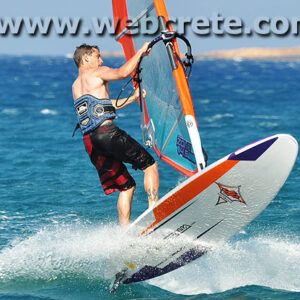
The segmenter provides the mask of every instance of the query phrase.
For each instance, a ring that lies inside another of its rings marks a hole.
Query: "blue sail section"
[[[145,57],[142,62],[141,83],[141,88],[145,89],[147,93],[145,101],[146,120],[145,122],[148,127],[148,134],[155,142],[154,148],[158,156],[171,165],[186,174],[190,172],[197,172],[196,160],[187,127],[177,86],[173,75],[172,68],[165,44],[162,40],[154,46],[149,56]],[[148,18],[158,18],[153,0],[126,0],[128,16],[133,25],[141,24]],[[132,35],[132,40],[136,51],[146,42],[152,41],[150,37],[140,34],[138,35]],[[159,36],[160,30],[157,34]]]

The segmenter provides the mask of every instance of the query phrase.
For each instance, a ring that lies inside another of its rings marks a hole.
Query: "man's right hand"
[[[147,56],[149,55],[152,48],[148,48],[150,43],[151,42],[146,42],[140,49],[141,53],[142,51],[142,56]]]

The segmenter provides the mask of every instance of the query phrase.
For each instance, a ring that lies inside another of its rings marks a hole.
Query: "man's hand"
[[[148,48],[150,43],[151,42],[146,42],[140,49],[141,53],[142,51],[142,56],[147,56],[149,55],[152,48]]]
[[[140,94],[140,90],[141,89],[137,88],[133,96],[136,102],[138,99]],[[142,94],[143,99],[145,99],[146,95],[147,94],[145,89],[143,89]]]

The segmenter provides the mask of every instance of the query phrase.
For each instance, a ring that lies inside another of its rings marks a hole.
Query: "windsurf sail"
[[[200,137],[196,120],[192,101],[184,68],[180,61],[180,55],[178,45],[175,37],[167,41],[162,39],[156,43],[153,47],[149,56],[143,58],[141,70],[139,77],[141,80],[140,89],[146,89],[147,95],[145,99],[139,99],[142,108],[142,128],[146,131],[150,141],[158,157],[179,171],[188,176],[192,175],[204,168],[205,164]],[[163,0],[112,0],[115,28],[115,39],[122,44],[125,54],[128,61],[144,43],[151,40],[149,37],[142,34],[131,34],[131,29],[140,24],[148,18],[157,18],[159,26],[159,30],[158,35],[172,33],[173,30],[169,20],[166,8]]]

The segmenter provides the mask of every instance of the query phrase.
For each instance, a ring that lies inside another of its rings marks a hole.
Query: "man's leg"
[[[149,207],[153,206],[158,200],[159,182],[159,178],[158,167],[157,163],[154,163],[154,164],[150,166],[143,171],[144,173],[144,187],[148,197]]]
[[[120,192],[117,205],[118,209],[119,219],[120,224],[124,227],[125,226],[129,223],[130,219],[131,211],[131,207],[133,195],[135,190],[135,186],[133,186],[133,187],[127,190]]]

